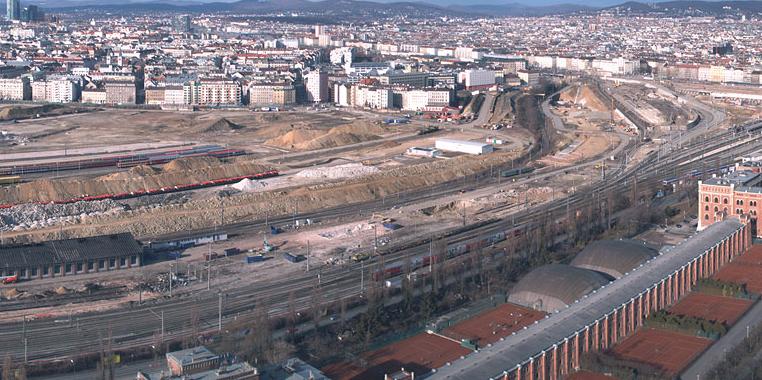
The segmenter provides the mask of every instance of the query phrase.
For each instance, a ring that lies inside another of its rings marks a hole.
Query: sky
[[[365,0],[386,3],[404,1],[415,1],[444,6],[453,5],[488,4],[494,5],[505,4],[521,4],[531,6],[543,6],[555,4],[575,4],[593,6],[609,6],[623,3],[628,0]],[[72,4],[124,3],[156,2],[173,3],[199,3],[222,2],[235,2],[241,0],[123,0],[119,1],[107,0],[31,0],[30,2],[42,5],[51,5],[60,6],[67,3]],[[653,2],[654,0],[635,0],[642,2]],[[666,0],[655,0],[656,2],[664,1]],[[276,2],[279,0],[267,0]]]

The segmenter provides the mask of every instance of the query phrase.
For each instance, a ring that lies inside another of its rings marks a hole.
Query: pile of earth
[[[94,178],[42,179],[7,187],[0,189],[0,198],[6,203],[48,202],[76,198],[85,195],[115,194],[148,189],[155,189],[179,185],[199,183],[206,181],[254,174],[269,170],[269,168],[245,157],[239,157],[229,162],[223,162],[216,158],[210,157],[189,157],[172,161],[160,167],[138,166],[124,172],[114,173]]]
[[[295,128],[277,137],[268,139],[265,143],[268,145],[290,150],[301,151],[317,150],[341,146],[379,139],[381,134],[388,132],[383,127],[375,123],[361,122],[354,122],[356,123],[342,125],[326,130]]]

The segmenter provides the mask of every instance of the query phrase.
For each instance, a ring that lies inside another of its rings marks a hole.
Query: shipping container
[[[530,173],[534,171],[534,168],[524,167],[520,168],[516,168],[508,170],[503,171],[501,174],[502,177],[510,177],[522,174]]]
[[[284,251],[283,255],[284,259],[285,259],[290,262],[295,263],[305,260],[305,257],[302,255],[294,255],[290,253]]]
[[[242,251],[238,248],[234,247],[232,248],[228,248],[224,250],[225,255],[227,256],[231,256],[239,254]]]
[[[261,262],[265,260],[265,256],[261,255],[247,255],[245,261],[245,262],[249,264],[259,262]]]

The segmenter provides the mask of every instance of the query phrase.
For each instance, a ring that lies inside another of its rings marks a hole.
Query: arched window
[[[707,196],[705,196],[705,202],[709,202],[710,198]]]
[[[718,203],[719,201],[717,197],[714,197],[714,203]]]
[[[715,212],[718,212],[719,210],[717,206],[715,206],[714,209]]]
[[[705,205],[705,211],[709,211],[709,206],[707,205]]]
[[[728,199],[727,198],[723,198],[723,204],[728,204]]]
[[[707,214],[705,214],[704,219],[707,220],[709,219],[709,215]]]

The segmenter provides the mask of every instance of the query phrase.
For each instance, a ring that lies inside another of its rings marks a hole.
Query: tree
[[[2,374],[2,380],[13,380],[14,378],[14,373],[13,362],[12,357],[8,354],[7,353],[3,361]]]

